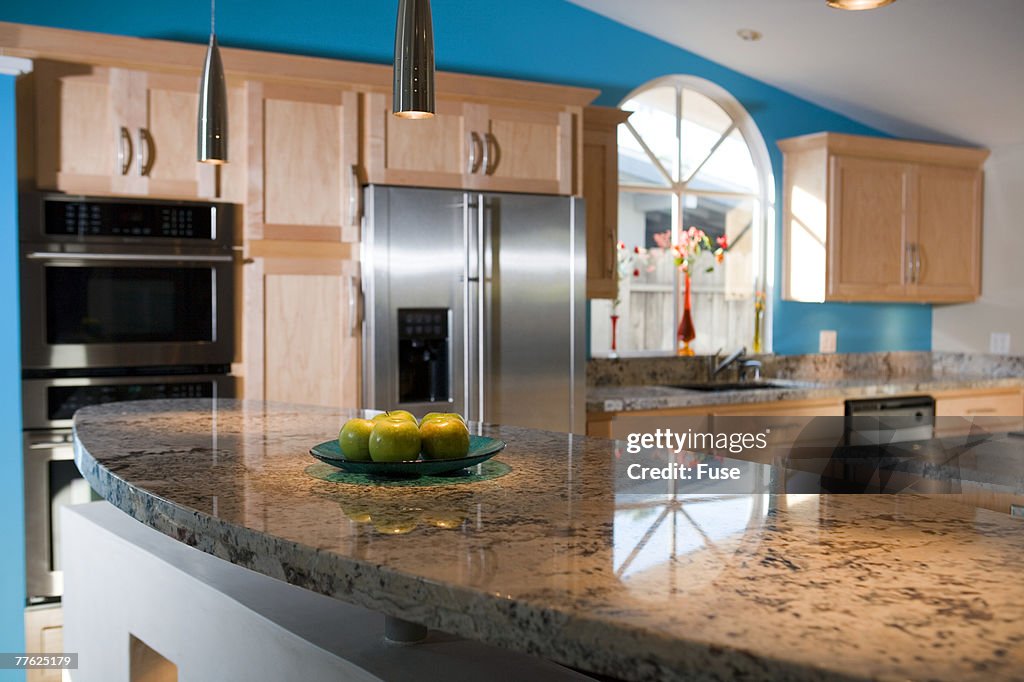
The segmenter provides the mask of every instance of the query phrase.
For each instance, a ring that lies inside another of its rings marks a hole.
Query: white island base
[[[384,616],[247,570],[206,554],[147,527],[104,501],[65,508],[62,516],[65,593],[63,600],[65,652],[79,652],[79,668],[70,674],[75,682],[143,681],[164,682],[327,680],[450,682],[487,680],[578,681],[592,679],[545,660],[432,631],[426,641],[409,647],[384,640]]]

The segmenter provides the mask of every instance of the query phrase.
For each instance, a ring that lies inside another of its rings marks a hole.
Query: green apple
[[[468,454],[469,446],[469,432],[467,426],[459,419],[452,416],[435,418],[422,423],[419,430],[425,457],[429,459],[454,459],[464,457]]]
[[[417,423],[416,417],[409,412],[404,410],[392,410],[375,415],[371,421],[378,422],[384,419],[397,417]]]
[[[455,418],[464,422],[464,420],[462,416],[456,413],[429,412],[420,421],[421,425],[428,421],[439,418]]]
[[[392,462],[417,460],[420,451],[421,439],[416,422],[400,417],[394,417],[377,421],[369,437],[369,453],[372,460],[376,462]]]
[[[338,442],[341,452],[346,459],[356,461],[370,461],[369,439],[375,424],[370,420],[358,418],[354,418],[347,421],[339,432]]]

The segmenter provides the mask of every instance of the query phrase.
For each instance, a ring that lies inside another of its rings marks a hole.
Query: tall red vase
[[[611,355],[617,357],[617,325],[619,318],[618,314],[613,314],[610,316],[611,322]]]
[[[691,305],[691,279],[689,274],[685,274],[684,307],[683,314],[677,332],[677,354],[680,356],[693,356],[695,353],[690,344],[696,337],[696,331],[692,320]]]

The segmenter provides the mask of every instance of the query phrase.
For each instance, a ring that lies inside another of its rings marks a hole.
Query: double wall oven
[[[234,380],[229,374],[234,353],[235,207],[225,204],[37,194],[22,197],[20,236],[23,401],[27,584],[29,602],[58,598],[61,594],[59,506],[92,500],[92,492],[77,471],[72,458],[71,421],[74,411],[84,406],[122,400],[188,397],[234,397]]]

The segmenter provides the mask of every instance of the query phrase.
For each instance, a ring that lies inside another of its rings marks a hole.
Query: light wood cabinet
[[[981,267],[982,164],[989,153],[985,150],[826,133],[780,141],[784,155],[784,299],[804,301],[874,301],[953,302],[973,300],[980,295]]]
[[[247,256],[243,269],[243,328],[242,351],[243,394],[246,398],[343,407],[359,407],[361,391],[358,263],[350,245],[342,243],[260,241],[246,245]]]
[[[587,298],[613,299],[617,297],[618,282],[617,243],[618,217],[618,156],[617,127],[632,114],[615,108],[587,106],[583,114],[583,194],[586,204]]]
[[[436,115],[429,119],[407,120],[392,116],[388,96],[373,92],[364,94],[366,125],[363,147],[368,182],[380,184],[568,195],[577,192],[576,142],[580,107],[535,107],[473,102],[438,98]]]
[[[33,123],[31,134],[26,131],[21,139],[35,139],[34,185],[39,189],[85,194],[130,195],[193,199],[239,200],[245,185],[245,139],[243,87],[230,87],[229,112],[232,134],[229,152],[232,162],[221,169],[196,161],[195,141],[198,94],[198,77],[39,60],[32,75]]]
[[[935,435],[944,436],[967,434],[971,429],[971,419],[980,418],[979,426],[986,431],[999,431],[1018,430],[1024,427],[1024,394],[1018,389],[975,389],[969,390],[942,392],[935,394],[937,423]],[[958,417],[963,419],[952,419]]]
[[[337,88],[316,88],[293,85],[250,83],[248,89],[249,135],[248,161],[250,170],[246,214],[246,239],[262,240],[354,241],[358,239],[360,184],[358,173],[358,97],[356,92]]]

